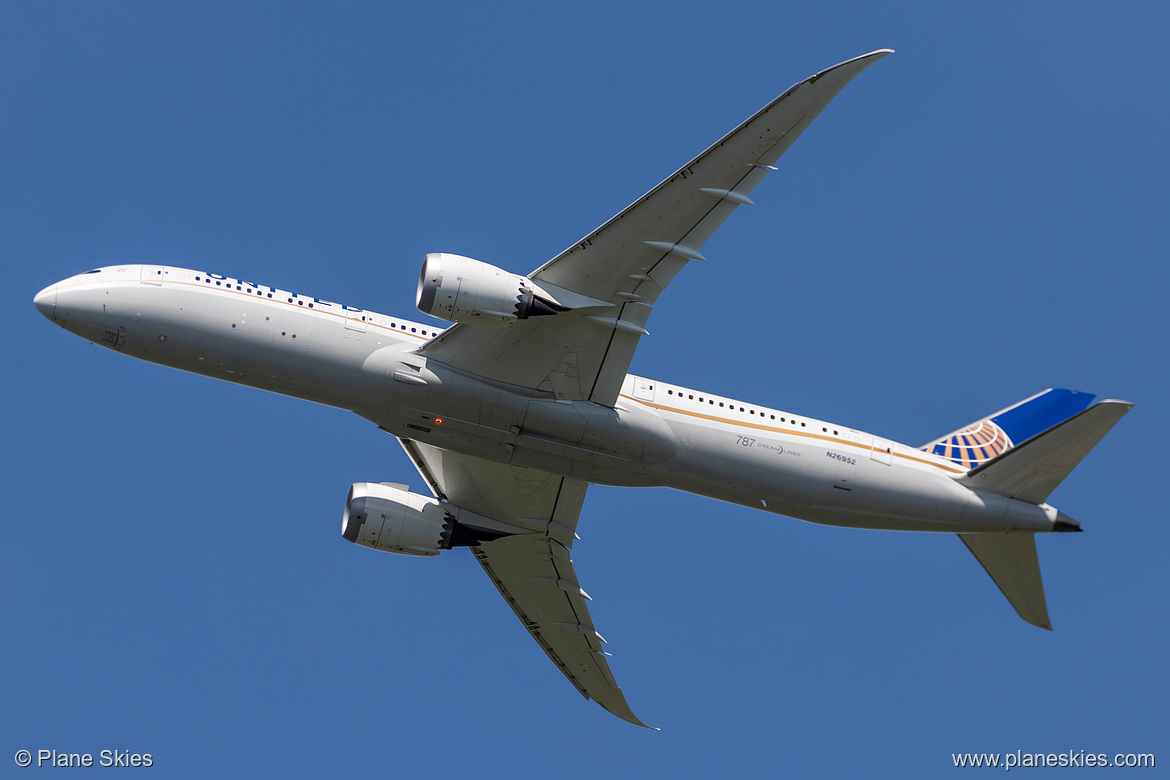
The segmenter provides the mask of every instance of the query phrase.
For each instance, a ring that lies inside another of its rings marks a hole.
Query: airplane
[[[883,49],[843,62],[795,85],[610,220],[526,276],[444,252],[426,255],[417,286],[418,310],[454,325],[433,326],[210,272],[159,265],[117,265],[90,270],[48,286],[34,297],[42,315],[85,340],[143,360],[352,411],[396,437],[430,492],[428,496],[391,482],[353,484],[345,500],[341,528],[343,539],[371,549],[412,556],[434,556],[453,547],[468,547],[530,634],[580,693],[623,720],[642,726],[615,680],[570,556],[588,485],[664,486],[815,523],[847,527],[957,533],[1023,620],[1051,629],[1035,546],[1037,533],[1080,531],[1080,524],[1046,502],[1051,493],[1133,404],[1066,389],[1047,389],[922,446],[911,446],[827,421],[627,373],[657,298],[689,262],[703,262],[702,245],[738,207],[755,205],[750,195],[804,130],[854,77],[892,51]]]

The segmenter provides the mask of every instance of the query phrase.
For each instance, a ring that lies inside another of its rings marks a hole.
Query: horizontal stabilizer
[[[1038,504],[1045,502],[1050,494],[1114,425],[1132,408],[1133,404],[1115,400],[1105,400],[1096,404],[973,469],[960,479],[970,487]]]
[[[1030,624],[1051,630],[1041,575],[1036,550],[1034,533],[977,533],[957,535],[973,554],[1021,617]]]

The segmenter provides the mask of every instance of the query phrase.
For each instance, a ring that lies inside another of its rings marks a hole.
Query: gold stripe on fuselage
[[[624,393],[620,396],[630,400],[656,409],[735,426],[767,431],[829,442],[839,445],[853,447],[864,451],[873,449],[861,443],[806,431],[770,426],[743,420],[737,420],[695,412],[634,398]],[[906,454],[891,451],[890,454],[894,457],[938,468],[953,474],[963,474],[966,470],[956,469],[940,463]]]

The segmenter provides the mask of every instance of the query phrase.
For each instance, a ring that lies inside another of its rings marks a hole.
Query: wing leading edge
[[[650,313],[659,296],[688,261],[705,259],[699,249],[739,205],[754,205],[749,195],[789,147],[850,80],[892,51],[879,50],[834,66],[795,85],[682,168],[597,229],[529,275],[546,291],[574,308],[555,316],[528,319],[508,328],[487,328],[457,324],[421,348],[423,354],[471,373],[518,386],[548,391],[563,400],[588,400],[612,407]]]
[[[556,476],[534,469],[509,466],[447,451],[414,441],[399,440],[434,494],[500,524],[492,530],[511,534],[472,547],[475,557],[530,634],[580,693],[626,721],[648,728],[631,710],[610,669],[602,645],[604,640],[595,628],[587,606],[589,596],[581,587],[569,554],[588,483]]]

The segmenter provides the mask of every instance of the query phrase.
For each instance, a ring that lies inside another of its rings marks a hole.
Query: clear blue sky
[[[0,5],[0,239],[7,352],[0,536],[0,768],[20,749],[151,752],[155,777],[258,776],[944,776],[955,752],[1152,752],[1169,764],[1167,521],[1158,435],[1167,430],[1167,150],[1170,11],[1158,3],[501,3],[7,3]],[[358,549],[339,536],[341,504],[352,481],[420,481],[394,440],[353,415],[126,359],[56,329],[32,308],[33,293],[55,280],[104,264],[158,262],[230,274],[386,313],[411,315],[417,272],[426,251],[457,252],[525,273],[593,229],[798,79],[881,46],[898,50],[849,85],[724,228],[660,300],[632,370],[920,444],[1048,386],[1074,387],[1138,404],[1051,498],[1087,531],[1038,539],[1054,633],[1025,625],[954,536],[853,531],[815,526],[667,490],[591,489],[573,556],[632,709],[661,733],[633,728],[579,697],[523,629],[465,549],[420,561]]]

